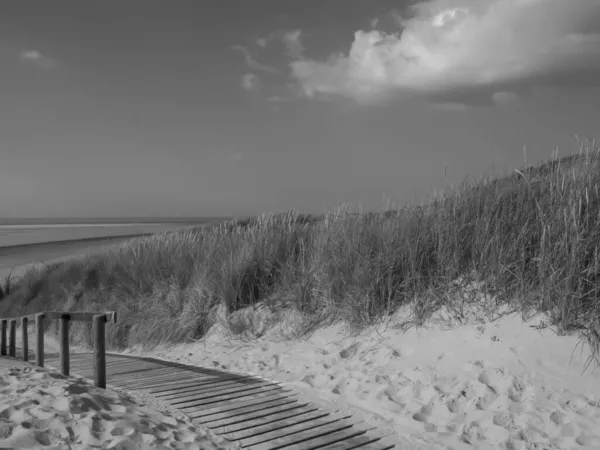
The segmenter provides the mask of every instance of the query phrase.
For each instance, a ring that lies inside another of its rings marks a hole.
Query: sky
[[[239,216],[291,210],[315,213],[346,203],[367,210],[379,210],[388,203],[403,204],[425,201],[433,192],[488,173],[503,173],[523,165],[578,152],[580,139],[600,137],[600,0],[348,0],[308,1],[272,0],[142,0],[3,0],[0,18],[0,218],[60,217]]]

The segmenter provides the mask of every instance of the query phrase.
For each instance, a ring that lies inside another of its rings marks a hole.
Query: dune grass
[[[274,310],[293,308],[306,318],[307,326],[321,321],[343,320],[360,327],[378,322],[402,307],[411,308],[414,324],[423,324],[435,312],[453,302],[453,280],[479,281],[479,289],[489,294],[494,308],[507,305],[522,312],[546,312],[560,331],[578,330],[600,361],[600,150],[589,141],[579,156],[517,171],[509,176],[467,182],[453,190],[436,196],[429,204],[384,210],[380,213],[354,214],[345,206],[316,219],[293,212],[180,232],[169,232],[137,239],[81,259],[53,264],[43,270],[32,270],[19,280],[3,284],[0,316],[13,316],[51,309],[84,310],[118,310],[119,323],[109,328],[109,344],[112,348],[182,342],[201,338],[217,320],[243,308],[261,303]],[[74,339],[90,342],[90,330],[82,328]],[[470,299],[463,299],[454,311],[459,319]]]

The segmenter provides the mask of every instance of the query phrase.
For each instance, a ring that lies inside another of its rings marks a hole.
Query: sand
[[[203,449],[238,448],[232,444],[222,440],[206,430],[196,427],[182,414],[164,409],[144,399],[121,392],[96,388],[83,379],[64,377],[57,373],[34,367],[23,367],[0,370],[0,448],[5,449],[83,449]]]
[[[264,325],[274,318],[264,309],[260,312],[245,312],[245,319],[261,337],[245,340],[233,337],[216,326],[202,342],[153,350],[148,356],[253,374],[283,382],[300,390],[306,398],[315,402],[352,412],[378,428],[399,444],[399,449],[534,449],[539,450],[600,449],[600,371],[584,370],[589,354],[586,347],[578,347],[577,336],[559,336],[550,328],[539,327],[543,317],[537,316],[525,322],[520,315],[512,314],[490,318],[473,318],[451,326],[447,319],[420,329],[401,330],[395,325],[400,319],[390,321],[387,327],[374,327],[351,335],[345,326],[339,325],[322,328],[306,339],[284,339],[281,332],[298,317],[275,320],[279,325],[271,328]]]

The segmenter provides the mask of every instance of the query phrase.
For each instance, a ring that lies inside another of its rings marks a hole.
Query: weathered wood
[[[314,426],[321,419],[329,420],[329,418],[334,418],[340,413],[337,411],[331,412],[327,412],[320,410],[316,410],[311,412],[292,416],[289,418],[255,426],[250,428],[245,428],[239,431],[224,433],[222,432],[228,439],[238,441],[284,428],[289,428],[298,425]],[[224,427],[220,428],[225,431],[228,427]]]
[[[349,450],[361,447],[370,450],[388,450],[394,448],[395,445],[384,438],[380,436],[374,435],[369,431],[364,434],[347,439],[327,446],[327,450]]]
[[[294,423],[290,420],[283,423],[278,423],[267,425],[267,432],[257,432],[257,428],[253,428],[250,432],[255,433],[250,436],[235,439],[244,447],[264,443],[285,436],[313,429],[345,419],[343,414],[339,413],[335,413],[314,419]],[[232,438],[228,434],[227,438]]]
[[[7,328],[8,322],[6,319],[2,319],[1,322],[0,348],[0,356],[6,356],[7,354]]]
[[[23,361],[27,362],[29,358],[28,335],[28,318],[24,316],[21,320],[22,347],[22,357]]]
[[[62,314],[60,318],[59,336],[60,350],[60,361],[61,373],[66,376],[69,376],[70,372],[69,367],[69,326],[70,314]]]
[[[208,427],[217,434],[227,434],[259,426],[282,421],[283,420],[298,421],[302,420],[302,416],[309,413],[318,412],[320,409],[313,405],[310,405],[305,407],[290,411],[275,413],[269,416],[268,419],[263,418],[247,421],[241,424],[235,424],[227,426],[214,428],[212,427]]]
[[[274,383],[261,381],[258,380],[251,383],[240,383],[236,380],[215,380],[210,382],[200,383],[190,386],[181,386],[161,392],[148,391],[154,396],[158,398],[169,398],[173,395],[189,395],[205,390],[218,390],[227,387],[238,386],[242,385],[251,386],[274,384],[279,385],[278,383]]]
[[[42,313],[35,315],[36,333],[36,365],[40,367],[44,367],[44,323],[45,315]]]
[[[288,449],[299,450],[303,448],[298,444],[304,444],[304,448],[316,448],[324,446],[330,443],[334,443],[347,437],[348,438],[365,433],[367,431],[355,428],[353,427],[360,423],[360,421],[349,419],[343,419],[305,431],[286,436],[266,442],[248,447],[253,450],[272,450],[284,446]]]
[[[163,375],[159,378],[152,378],[146,383],[140,382],[140,377],[128,377],[116,378],[111,384],[121,387],[134,386],[140,390],[145,390],[154,387],[163,386],[168,384],[175,385],[182,381],[196,380],[201,381],[200,377],[191,376],[183,378],[173,379],[178,374]]]
[[[172,382],[174,383],[165,383],[164,385],[148,388],[145,389],[154,395],[163,394],[167,394],[173,391],[179,391],[183,389],[193,389],[196,387],[204,385],[211,385],[216,383],[232,381],[242,381],[243,379],[238,377],[234,378],[229,378],[223,377],[222,379],[214,378],[210,378],[203,380],[196,381],[193,377],[189,379],[180,383]],[[251,384],[246,382],[242,383],[239,384]]]
[[[243,423],[262,418],[268,418],[273,414],[284,412],[301,411],[303,407],[311,406],[307,403],[300,403],[295,399],[291,402],[285,403],[278,405],[272,405],[265,408],[257,408],[257,410],[240,415],[225,418],[217,420],[211,420],[204,423],[208,427],[213,428],[224,427]]]
[[[16,331],[17,321],[16,319],[12,319],[9,323],[9,350],[8,355],[11,357],[16,357]]]
[[[105,326],[107,319],[106,315],[98,314],[93,317],[93,338],[94,354],[95,386],[102,388],[106,388],[106,350]]]
[[[279,396],[268,398],[253,399],[254,403],[244,407],[227,410],[222,410],[209,416],[205,416],[201,419],[203,424],[208,425],[220,420],[241,416],[247,413],[253,412],[275,406],[278,406],[294,402],[298,402],[297,394],[293,393],[292,395],[286,396]]]
[[[233,389],[238,389],[242,386],[262,387],[272,385],[270,382],[263,382],[250,385],[242,385],[234,382],[221,385],[211,385],[199,388],[193,391],[172,393],[166,396],[156,397],[167,402],[176,401],[183,398],[188,399],[193,399],[200,395],[203,395],[207,393],[214,393],[214,394],[231,391]]]
[[[198,407],[188,409],[188,416],[199,421],[210,420],[214,415],[224,413],[233,413],[241,408],[250,407],[252,408],[258,406],[263,402],[268,402],[279,399],[298,395],[298,392],[290,392],[283,394],[277,391],[267,391],[269,392],[260,393],[253,396],[248,399],[236,399],[224,402],[216,406],[208,407]]]
[[[269,388],[273,386],[269,385],[267,386],[254,387],[244,386],[240,386],[227,389],[223,390],[218,393],[205,393],[189,396],[188,399],[182,401],[180,400],[176,400],[169,402],[173,405],[177,407],[193,406],[195,402],[213,398],[244,393],[248,393],[250,395],[254,392],[264,388]]]
[[[263,388],[258,388],[254,390],[243,391],[216,397],[207,398],[203,400],[198,400],[188,405],[183,405],[175,406],[183,411],[191,410],[196,410],[196,407],[208,405],[215,406],[219,404],[223,404],[233,399],[253,397],[256,393],[271,391],[277,391],[281,393],[290,392],[284,388],[268,386]]]

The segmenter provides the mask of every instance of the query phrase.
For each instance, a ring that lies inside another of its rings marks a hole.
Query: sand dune
[[[520,316],[508,315],[491,322],[481,318],[450,327],[438,324],[422,329],[403,332],[393,326],[369,329],[353,336],[342,326],[327,327],[302,340],[282,340],[285,320],[256,340],[244,341],[214,329],[204,342],[167,349],[156,349],[152,355],[167,359],[224,368],[286,382],[301,390],[311,400],[351,411],[395,437],[401,449],[600,449],[600,372],[591,370],[583,372],[588,354],[586,349],[577,348],[577,338],[573,336],[559,337],[550,328],[538,329],[541,316],[524,323]],[[261,334],[261,319],[247,314]],[[269,313],[262,313],[262,320],[269,320]],[[291,316],[287,321],[288,325],[296,320]]]
[[[141,398],[112,390],[97,389],[81,379],[70,378],[35,367],[26,367],[0,370],[0,448],[25,449],[65,449],[80,450],[97,448],[128,449],[214,449],[237,447],[217,437],[206,430],[197,428],[182,414],[164,409]]]

